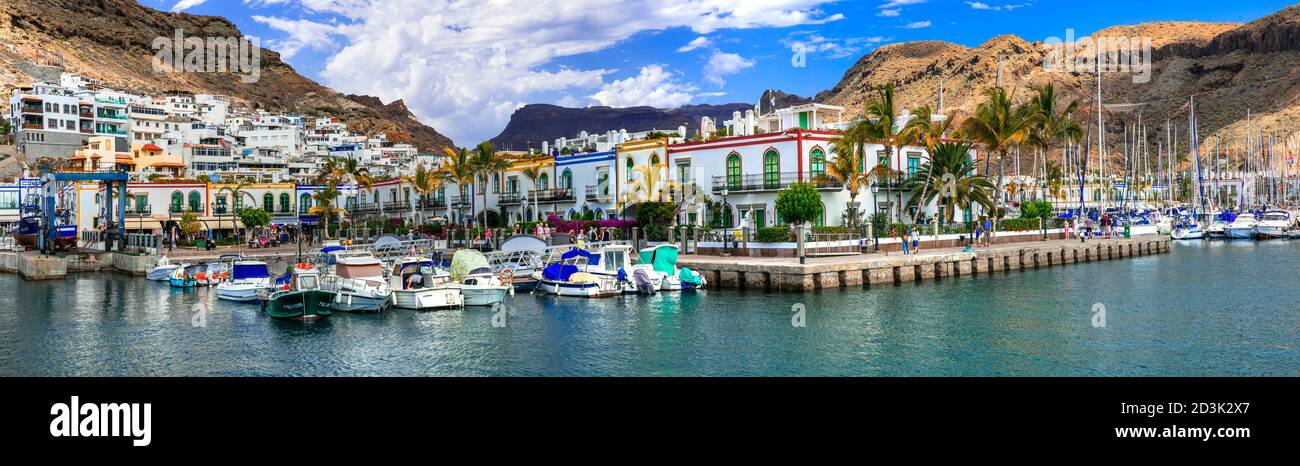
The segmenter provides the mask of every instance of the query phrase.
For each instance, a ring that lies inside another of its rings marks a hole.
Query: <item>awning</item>
[[[297,218],[273,218],[270,222],[271,225],[277,225],[281,226],[292,225],[298,225],[302,222]]]

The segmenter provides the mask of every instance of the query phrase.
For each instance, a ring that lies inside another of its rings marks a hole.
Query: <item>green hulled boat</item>
[[[334,293],[319,290],[320,278],[319,271],[308,264],[301,264],[294,269],[294,276],[289,289],[276,291],[267,296],[263,302],[263,310],[268,316],[281,319],[304,320],[314,320],[330,316],[332,312],[331,308],[335,297]]]

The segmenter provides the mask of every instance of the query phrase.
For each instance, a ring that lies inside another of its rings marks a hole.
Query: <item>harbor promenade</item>
[[[1076,239],[1067,239],[1001,244],[966,251],[962,248],[923,249],[918,253],[909,255],[893,252],[824,257],[810,257],[801,265],[796,258],[778,257],[741,257],[682,255],[677,265],[700,272],[713,288],[789,291],[804,291],[848,287],[866,287],[945,279],[951,277],[1027,270],[1104,260],[1111,260],[1170,252],[1170,238],[1152,235],[1129,238],[1090,239],[1085,244]]]

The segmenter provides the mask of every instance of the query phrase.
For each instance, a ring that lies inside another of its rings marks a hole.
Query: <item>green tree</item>
[[[271,219],[271,214],[264,209],[244,207],[235,212],[244,226],[245,233],[245,237],[251,236],[251,231],[255,229],[263,227],[269,224]]]
[[[973,202],[991,210],[994,206],[993,196],[998,192],[996,186],[984,175],[976,174],[976,162],[969,157],[969,152],[973,146],[969,143],[957,142],[944,142],[936,145],[932,156],[918,172],[903,182],[904,189],[909,189],[921,205],[928,205],[937,198],[941,209],[940,218],[949,223],[954,221],[955,212],[959,209],[969,209]]]
[[[878,164],[869,170],[864,170],[864,148],[870,123],[864,121],[851,127],[841,135],[831,141],[830,153],[836,157],[827,164],[825,173],[812,181],[819,183],[834,180],[841,182],[850,195],[846,217],[852,221],[846,226],[856,227],[857,212],[858,208],[856,199],[862,188],[874,183],[898,179],[898,173],[883,164]]]
[[[202,228],[202,224],[198,219],[197,214],[193,211],[187,210],[183,213],[178,225],[182,234],[187,237],[192,238],[200,232]]]
[[[982,143],[990,153],[996,154],[999,161],[999,169],[997,186],[1002,186],[1002,179],[1005,172],[1005,157],[1029,137],[1030,130],[1039,118],[1036,109],[1032,106],[1014,106],[1011,95],[1003,88],[988,88],[983,91],[984,101],[978,105],[974,116],[964,121],[961,126],[962,131],[966,137]],[[990,159],[986,157],[984,173],[988,175]],[[1001,193],[994,197],[995,204],[1000,206]]]
[[[931,108],[927,104],[916,111],[913,118],[906,122],[903,131],[905,140],[920,141],[925,147],[928,154],[933,154],[936,148],[943,140],[956,114],[951,113],[940,119],[934,118]],[[927,171],[926,178],[921,194],[921,198],[926,198],[933,174],[931,171]],[[915,223],[917,215],[921,212],[922,208],[918,208],[916,212],[912,214],[910,223]],[[928,168],[933,170],[934,164],[929,164]]]
[[[335,181],[312,194],[311,197],[315,205],[309,209],[309,213],[320,215],[322,224],[325,231],[325,237],[329,238],[329,225],[331,217],[340,210],[334,207],[334,202],[340,192]]]
[[[469,150],[464,148],[455,149],[449,148],[443,148],[447,155],[439,172],[440,176],[447,180],[456,184],[458,188],[468,185],[473,183],[476,173],[476,168],[473,163],[473,156]],[[462,209],[464,199],[459,199],[457,205],[457,211],[461,214],[462,222],[466,221]],[[475,214],[471,210],[471,215]]]
[[[797,182],[780,191],[776,197],[775,206],[777,212],[785,222],[797,225],[813,222],[821,218],[823,213],[823,208],[820,194],[812,184],[803,182]]]
[[[879,87],[875,96],[867,102],[865,125],[863,129],[866,140],[877,141],[885,146],[885,158],[888,159],[905,145],[912,143],[916,137],[916,133],[911,131],[903,131],[902,125],[897,124],[897,115],[894,97],[894,88],[893,83]],[[902,193],[901,188],[898,192],[898,201],[899,207],[896,211],[896,219],[901,222]]]
[[[1071,101],[1063,107],[1052,83],[1049,82],[1035,89],[1036,93],[1030,103],[1036,116],[1035,122],[1027,139],[1029,143],[1043,152],[1042,175],[1047,181],[1039,184],[1040,188],[1050,185],[1053,180],[1061,180],[1060,165],[1053,166],[1054,162],[1047,160],[1047,156],[1053,147],[1059,146],[1061,150],[1061,165],[1065,164],[1065,148],[1067,144],[1076,143],[1082,139],[1082,128],[1075,118],[1079,104],[1077,100]],[[1051,173],[1054,167],[1057,173]]]
[[[544,174],[544,170],[539,164],[533,164],[521,170],[521,173],[529,180],[535,192],[537,189],[537,180]],[[536,221],[541,218],[538,209],[538,202],[536,194],[532,196],[534,217],[527,218],[528,221]]]
[[[443,179],[438,177],[434,171],[430,170],[423,164],[418,164],[412,176],[405,178],[411,185],[417,196],[420,203],[427,202],[428,195],[434,192],[443,185]],[[418,224],[423,224],[423,218],[419,218]]]
[[[476,146],[473,152],[472,167],[478,181],[477,190],[481,192],[483,200],[483,212],[484,218],[481,227],[488,228],[487,204],[488,186],[491,178],[510,168],[512,164],[509,160],[499,156],[490,142],[484,141]]]

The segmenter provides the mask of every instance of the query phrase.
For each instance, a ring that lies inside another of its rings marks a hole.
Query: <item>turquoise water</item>
[[[380,375],[834,375],[1147,376],[1300,375],[1300,241],[1176,243],[1171,254],[991,276],[965,276],[938,282],[801,294],[721,291],[591,300],[520,294],[508,299],[504,327],[494,327],[492,308],[431,312],[395,310],[376,315],[340,315],[315,323],[276,321],[259,314],[254,306],[218,302],[209,290],[179,291],[162,284],[120,275],[78,275],[56,282],[25,282],[12,274],[0,277],[0,375],[175,376]],[[1097,302],[1106,308],[1106,327],[1094,328],[1092,310]],[[804,305],[804,327],[792,326],[792,305]],[[206,319],[195,321],[200,306]]]

